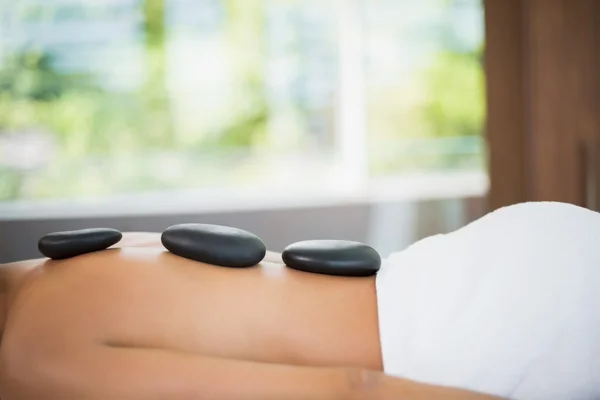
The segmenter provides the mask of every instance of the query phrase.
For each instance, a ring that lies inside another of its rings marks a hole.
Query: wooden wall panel
[[[552,200],[568,202],[582,205],[581,168],[578,140],[571,124],[573,109],[568,100],[569,87],[564,78],[571,60],[566,59],[567,49],[572,38],[567,32],[565,17],[567,10],[564,0],[525,0],[526,25],[525,30],[526,67],[527,77],[525,90],[528,95],[527,110],[529,143],[527,172],[528,200]]]
[[[525,172],[525,141],[523,79],[523,41],[521,0],[488,0],[484,3],[486,11],[485,15],[486,37],[485,65],[487,76],[487,96],[488,112],[486,128],[488,145],[489,171],[491,182],[489,201],[492,209],[526,200]]]
[[[487,46],[486,64],[488,80],[488,133],[490,152],[491,193],[489,198],[491,208],[528,200],[548,200],[561,201],[600,209],[600,97],[600,0],[486,0]],[[513,15],[519,26],[505,25],[507,15]],[[511,90],[508,96],[498,86],[498,82],[505,82]],[[510,151],[522,157],[516,162],[505,155]],[[522,109],[520,113],[502,104],[511,104]],[[514,126],[513,131],[505,133],[508,126]],[[510,51],[506,51],[507,43],[512,43]],[[503,65],[506,72],[496,66]],[[520,71],[521,75],[515,75],[514,71]]]

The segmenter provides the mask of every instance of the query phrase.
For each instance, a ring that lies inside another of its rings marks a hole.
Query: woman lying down
[[[158,399],[237,400],[466,399],[580,400],[600,398],[600,214],[570,205],[554,203],[529,203],[501,209],[453,233],[431,237],[387,258],[376,277],[338,277],[304,272],[284,267],[279,256],[271,253],[256,267],[240,269],[218,267],[189,260],[166,251],[155,234],[126,234],[119,247],[58,261],[44,259],[10,264],[1,267],[3,336],[0,348],[0,397],[4,400],[43,399]]]

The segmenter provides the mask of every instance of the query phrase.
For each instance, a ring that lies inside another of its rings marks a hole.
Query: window
[[[132,194],[178,193],[182,190],[254,189],[314,191],[336,187],[355,189],[374,182],[414,174],[484,174],[483,150],[484,94],[481,54],[483,47],[483,21],[481,0],[43,0],[25,0],[0,4],[0,200],[80,199]]]

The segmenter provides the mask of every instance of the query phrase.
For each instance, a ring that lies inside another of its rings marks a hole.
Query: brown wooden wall
[[[600,210],[600,0],[485,0],[487,96],[488,106],[487,131],[491,185],[489,204],[492,209],[522,201],[551,200],[568,202]]]

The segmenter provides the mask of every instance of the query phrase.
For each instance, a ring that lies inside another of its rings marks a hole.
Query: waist
[[[175,350],[212,356],[262,362],[319,366],[353,366],[380,368],[381,363],[375,283],[375,278],[342,278],[299,272],[280,265],[262,264],[255,268],[240,270],[217,268],[168,257],[169,263],[175,261],[178,265],[163,265],[152,272],[146,270],[144,276],[147,280],[156,273],[156,279],[152,279],[156,287],[150,308],[148,302],[134,312],[142,323],[136,325],[136,337],[149,340],[141,344],[148,346],[162,344]],[[185,272],[185,280],[180,280],[180,272]]]
[[[344,278],[305,273],[289,269],[277,263],[263,263],[255,268],[238,270],[211,266],[186,260],[157,250],[145,249],[129,249],[125,251],[102,253],[72,261],[73,267],[56,268],[52,271],[77,274],[82,283],[94,282],[93,288],[110,294],[103,306],[111,309],[111,318],[104,323],[111,325],[111,342],[130,346],[157,347],[210,356],[266,362],[321,366],[336,365],[361,366],[375,368],[381,364],[375,284],[375,278]]]
[[[293,322],[285,325],[281,335],[284,341],[283,347],[288,351],[279,362],[303,365],[319,365],[328,366],[332,365],[355,366],[382,370],[381,348],[379,336],[377,302],[374,278],[334,278],[328,285],[317,284],[319,291],[298,291],[294,293],[290,310],[298,310],[297,318],[293,318]]]

